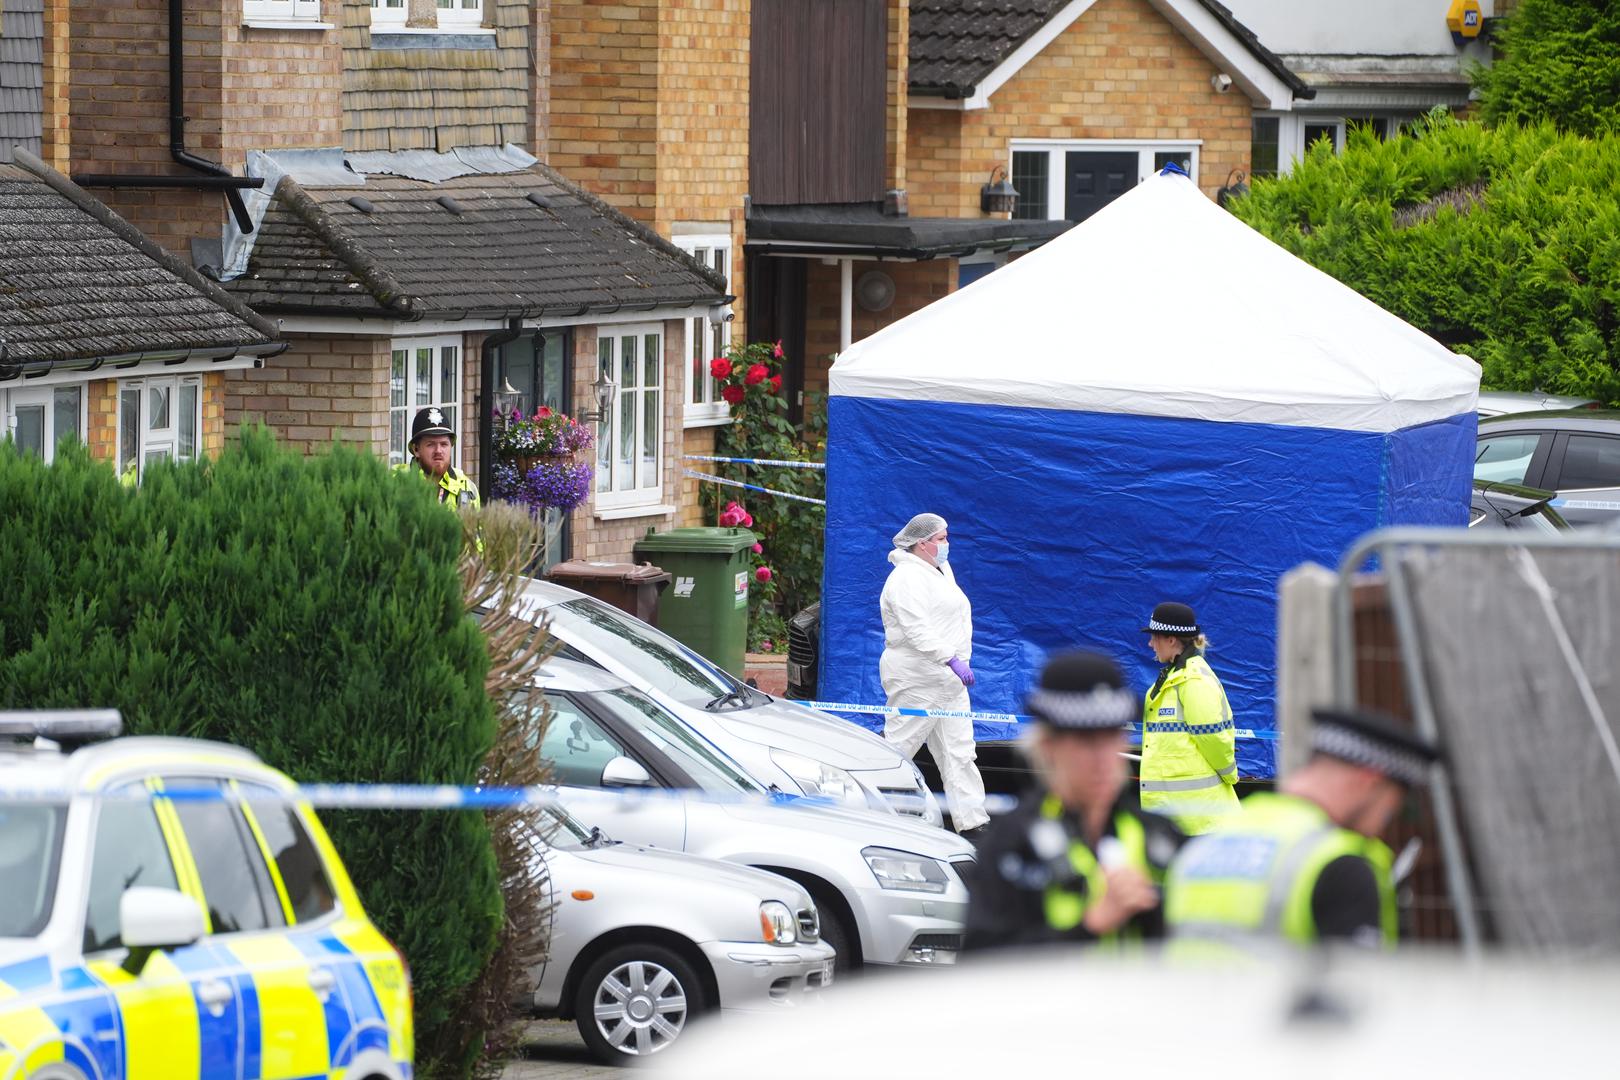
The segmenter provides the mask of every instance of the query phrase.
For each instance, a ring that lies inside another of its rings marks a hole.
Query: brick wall
[[[853,306],[852,339],[857,341],[945,296],[955,288],[955,260],[938,259],[920,262],[884,262],[856,261],[853,268],[854,281],[869,270],[879,269],[893,278],[896,286],[895,299],[885,311],[874,313],[865,311],[857,304]],[[840,285],[839,268],[816,261],[809,266],[806,282],[806,306],[805,389],[807,393],[825,393],[832,354],[839,349]]]
[[[43,91],[42,158],[60,172],[70,171],[71,121],[71,69],[69,0],[45,0],[45,36],[43,52]]]
[[[992,96],[989,109],[968,111],[914,110],[910,116],[907,174],[912,214],[979,216],[978,193],[994,165],[1009,162],[1012,138],[1200,140],[1199,185],[1212,196],[1234,167],[1249,167],[1252,104],[1240,91],[1216,94],[1209,81],[1218,69],[1145,0],[1101,0]]]
[[[117,439],[117,395],[116,380],[110,379],[89,381],[87,391],[87,425],[86,440],[92,459],[116,462],[118,446]]]
[[[542,157],[558,170],[629,215],[650,224],[655,218],[658,173],[656,132],[658,63],[658,4],[653,0],[629,0],[609,4],[571,0],[551,0],[549,141]]]
[[[889,0],[887,16],[888,36],[887,48],[888,62],[886,77],[886,190],[905,190],[907,185],[907,156],[908,116],[907,91],[909,75],[908,53],[909,41],[909,0]]]
[[[223,390],[223,418],[233,431],[245,423],[264,421],[284,443],[308,453],[340,440],[386,454],[389,434],[389,338],[317,337],[290,334],[291,348],[268,361],[266,368],[227,373]]]

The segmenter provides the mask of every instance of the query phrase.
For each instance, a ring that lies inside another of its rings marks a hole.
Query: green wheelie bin
[[[674,577],[658,605],[657,624],[662,630],[741,679],[744,674],[748,628],[748,592],[752,578],[751,550],[757,539],[751,531],[740,527],[689,527],[660,532],[651,531],[634,545],[634,560],[651,562]]]

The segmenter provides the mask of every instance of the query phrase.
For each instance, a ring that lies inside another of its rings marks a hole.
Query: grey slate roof
[[[909,56],[909,93],[921,97],[965,98],[971,96],[978,84],[1067,4],[1068,0],[911,0]],[[1199,0],[1249,51],[1302,98],[1314,95],[1293,72],[1223,5],[1214,0]]]
[[[0,165],[0,340],[5,346],[0,379],[15,377],[22,368],[46,368],[60,363],[206,350],[264,354],[279,351],[274,327],[173,256],[154,245],[138,231],[34,156],[20,151],[16,163]]]
[[[43,55],[44,33],[43,0],[0,0],[0,162],[11,162],[14,145],[37,155],[42,149],[43,119]]]
[[[304,187],[291,177],[283,179],[258,231],[246,272],[226,286],[257,310],[265,312],[415,318],[569,315],[667,306],[712,305],[727,300],[724,280],[648,229],[575,186],[542,164],[529,169],[495,175],[471,175],[430,183],[376,173],[354,187]],[[371,213],[354,206],[351,198],[371,204]],[[461,212],[446,208],[442,198],[453,200]]]

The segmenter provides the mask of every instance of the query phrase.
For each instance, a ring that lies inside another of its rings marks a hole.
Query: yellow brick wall
[[[886,125],[886,190],[904,190],[907,185],[907,159],[908,113],[907,94],[908,78],[909,16],[910,0],[888,0],[887,22]]]
[[[955,261],[948,258],[918,262],[885,262],[855,261],[852,278],[858,282],[863,273],[876,268],[891,276],[895,283],[895,299],[885,311],[874,313],[865,311],[856,303],[853,308],[852,339],[858,341],[947,295],[955,287]],[[826,393],[831,357],[839,348],[840,290],[839,267],[823,265],[819,260],[811,262],[806,277],[806,321],[805,392]]]
[[[69,0],[45,0],[45,37],[43,45],[43,102],[42,159],[64,174],[71,169],[71,65]]]
[[[87,443],[92,459],[116,462],[117,455],[117,398],[116,379],[102,379],[88,382],[87,411],[88,416]]]
[[[1010,141],[1015,138],[1162,140],[1201,140],[1198,183],[1212,197],[1234,167],[1247,169],[1250,155],[1252,103],[1239,90],[1216,94],[1209,81],[1218,69],[1145,0],[1100,0],[990,98],[989,109],[961,111],[915,109],[909,115],[907,172],[911,214],[938,216],[979,216],[979,190],[994,166],[1010,162]]]
[[[389,338],[311,337],[290,334],[291,346],[286,352],[267,360],[263,369],[229,372],[224,377],[222,416],[233,432],[243,424],[262,421],[272,428],[283,443],[309,453],[343,440],[386,456],[389,433]]]

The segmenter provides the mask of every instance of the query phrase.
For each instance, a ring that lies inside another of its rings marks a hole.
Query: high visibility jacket
[[[1224,689],[1204,658],[1195,653],[1171,665],[1155,688],[1148,691],[1144,705],[1140,797],[1143,809],[1172,816],[1183,831],[1192,836],[1207,831],[1225,815],[1237,810],[1234,720]]]
[[[1048,928],[1059,933],[1071,931],[1082,924],[1087,912],[1100,901],[1107,889],[1104,869],[1090,847],[1078,838],[1071,838],[1066,857],[1074,875],[1066,880],[1054,881],[1046,887],[1042,901]],[[1122,845],[1127,863],[1136,868],[1157,885],[1163,882],[1163,871],[1150,863],[1147,855],[1145,829],[1140,819],[1128,811],[1118,809],[1113,816],[1114,835]],[[1056,796],[1048,795],[1042,800],[1040,811],[1042,818],[1054,822],[1061,818],[1062,807]],[[1128,926],[1122,934],[1104,935],[1100,940],[1113,943],[1122,937],[1140,941],[1140,935]]]
[[[439,480],[437,493],[440,503],[448,503],[456,508],[469,507],[476,509],[480,508],[481,502],[477,487],[463,471],[452,464]],[[419,462],[412,460],[395,466],[397,471],[409,471],[427,477]]]
[[[1280,940],[1298,944],[1313,944],[1320,938],[1311,907],[1318,878],[1330,862],[1348,855],[1363,858],[1370,864],[1378,886],[1381,930],[1386,944],[1393,944],[1398,934],[1391,852],[1383,842],[1337,826],[1317,804],[1291,795],[1256,793],[1244,802],[1242,811],[1208,834],[1191,841],[1171,865],[1165,888],[1166,917],[1171,936],[1236,943]]]

